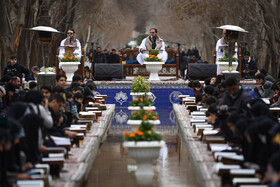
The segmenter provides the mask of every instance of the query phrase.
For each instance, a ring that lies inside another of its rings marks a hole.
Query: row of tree
[[[264,67],[271,70],[272,75],[277,76],[279,72],[279,68],[280,34],[279,30],[280,20],[280,4],[279,0],[228,0],[224,1],[216,0],[144,0],[140,1],[122,0],[62,0],[58,1],[48,0],[10,0],[8,1],[0,1],[0,10],[2,14],[0,18],[0,72],[2,73],[4,67],[7,63],[10,54],[17,53],[20,62],[28,67],[35,65],[42,66],[43,62],[41,53],[42,49],[38,41],[38,34],[27,29],[40,25],[47,25],[57,29],[65,34],[54,34],[52,42],[49,46],[50,54],[50,65],[55,65],[55,58],[60,41],[65,38],[67,29],[71,27],[76,30],[77,38],[82,41],[93,42],[97,45],[103,48],[113,48],[120,49],[131,40],[133,30],[140,32],[151,27],[157,27],[159,32],[159,36],[165,40],[178,42],[186,44],[185,49],[196,47],[200,49],[200,53],[203,59],[211,62],[217,39],[221,36],[221,31],[214,27],[226,24],[238,25],[249,31],[249,34],[241,34],[241,41],[248,43],[248,48],[258,61],[259,67]],[[83,43],[83,46],[86,50],[91,47],[88,43]]]

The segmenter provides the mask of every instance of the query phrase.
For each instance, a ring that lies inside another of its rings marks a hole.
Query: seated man
[[[144,59],[148,57],[149,55],[148,50],[153,49],[160,50],[159,54],[157,55],[159,59],[162,59],[164,63],[165,62],[166,62],[168,58],[168,55],[166,51],[165,50],[165,45],[164,41],[160,38],[158,37],[156,28],[151,28],[150,31],[150,35],[142,41],[141,45],[139,47],[139,52],[140,52],[137,56],[137,60],[142,66],[144,63]]]
[[[75,38],[75,34],[74,29],[68,29],[67,35],[69,35],[65,39],[61,41],[59,53],[58,59],[59,57],[59,61],[65,56],[68,54],[65,54],[65,47],[73,47],[73,56],[78,58],[80,61],[81,57],[81,45],[78,39]]]
[[[254,91],[258,97],[263,98],[271,98],[273,96],[274,92],[272,89],[272,87],[273,83],[267,80],[265,80],[264,75],[260,73],[261,74],[257,74],[256,79],[257,87],[254,88]]]
[[[254,57],[250,57],[250,53],[248,52],[247,52],[244,59],[242,59],[241,72],[242,78],[249,79],[247,78],[251,79],[249,78],[254,78],[257,71],[258,70],[257,65],[254,59],[252,58]]]

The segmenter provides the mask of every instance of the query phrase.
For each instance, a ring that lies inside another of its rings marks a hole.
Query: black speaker
[[[217,65],[215,64],[197,64],[193,63],[195,64],[188,64],[188,78],[192,80],[205,80],[205,79],[210,77],[217,76]]]
[[[123,77],[123,64],[112,64],[102,63],[98,63],[96,64],[95,65],[94,74],[94,78],[97,80],[111,80],[115,78],[118,79],[122,79]]]

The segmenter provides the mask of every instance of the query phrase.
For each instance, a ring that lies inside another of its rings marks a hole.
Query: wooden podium
[[[82,53],[80,63],[81,61],[81,63],[78,68],[78,70],[73,74],[76,74],[81,75],[84,79],[84,50],[82,47]],[[56,62],[56,73],[57,75],[61,73],[65,73],[64,72],[62,69],[59,69],[59,58],[58,60],[59,52],[59,48],[57,49]],[[62,47],[66,48],[65,49],[65,55],[69,54],[70,53],[72,57],[73,55],[74,47],[68,46],[64,47],[63,45]]]

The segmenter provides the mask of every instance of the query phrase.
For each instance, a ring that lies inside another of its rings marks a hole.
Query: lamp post
[[[234,76],[238,77],[239,80],[240,76],[240,72],[233,70],[232,62],[233,54],[234,54],[233,52],[235,49],[235,42],[239,41],[238,40],[238,37],[240,32],[247,33],[249,32],[247,31],[242,28],[238,26],[230,25],[224,25],[216,28],[226,30],[226,35],[224,39],[228,45],[227,49],[225,51],[225,55],[228,55],[229,62],[228,65],[228,71],[224,71],[222,72],[225,76],[226,77],[230,76]]]
[[[39,88],[44,85],[54,87],[56,83],[56,78],[55,80],[56,74],[52,72],[48,72],[49,60],[49,45],[52,39],[52,33],[62,33],[57,30],[51,27],[45,26],[38,26],[36,27],[30,28],[29,30],[38,32],[39,36],[39,42],[42,50],[42,54],[44,67],[44,71],[39,73],[38,76],[37,80]]]

